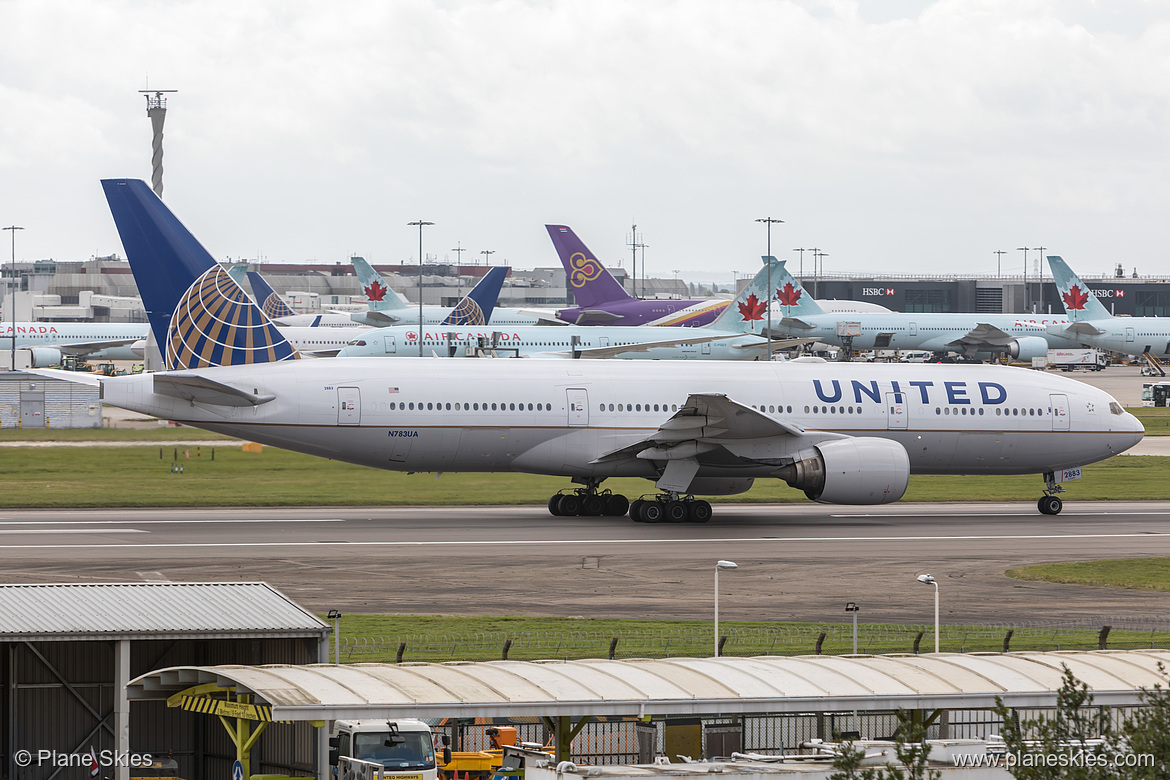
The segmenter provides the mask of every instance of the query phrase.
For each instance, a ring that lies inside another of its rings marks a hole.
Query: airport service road
[[[914,581],[917,574],[929,571],[939,580],[945,622],[963,622],[1164,614],[1167,594],[1022,582],[1002,576],[1009,566],[1039,562],[1113,557],[1170,555],[1170,503],[1077,502],[1073,494],[1058,517],[1042,517],[1031,504],[905,504],[876,508],[845,508],[814,505],[718,505],[715,520],[706,525],[644,525],[620,518],[554,518],[536,507],[50,511],[0,511],[0,563],[7,583],[143,581],[268,581],[308,608],[323,612],[503,614],[602,617],[707,618],[711,616],[713,565],[720,558],[736,561],[741,569],[721,576],[721,615],[727,619],[844,620],[844,602],[857,600],[867,621],[927,623],[932,619],[932,590]]]

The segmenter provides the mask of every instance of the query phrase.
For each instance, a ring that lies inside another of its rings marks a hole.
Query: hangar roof
[[[70,641],[119,638],[217,638],[302,637],[324,636],[331,628],[266,583],[147,583],[0,585],[0,641],[23,639]]]
[[[254,703],[269,705],[275,720],[522,715],[558,716],[794,712],[907,708],[981,708],[993,706],[997,695],[1012,707],[1054,707],[1065,664],[1092,690],[1096,705],[1137,705],[1140,690],[1166,681],[1156,668],[1159,661],[1170,667],[1170,650],[1154,651],[1100,651],[1032,653],[704,658],[461,663],[176,667],[142,675],[128,685],[130,699],[164,699],[197,685],[214,684],[255,695]]]

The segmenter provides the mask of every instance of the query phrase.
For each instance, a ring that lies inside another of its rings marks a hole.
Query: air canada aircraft
[[[1052,325],[1068,325],[1068,318],[1057,315],[1026,314],[856,312],[847,314],[826,311],[787,270],[782,270],[779,278],[773,277],[776,286],[775,295],[782,317],[773,323],[773,329],[782,335],[812,337],[818,341],[859,350],[881,349],[924,350],[940,354],[952,352],[968,357],[984,358],[999,354],[1026,361],[1034,357],[1047,356],[1047,349],[1074,347],[1075,342],[1046,330]],[[849,322],[853,328],[842,331],[838,327]]]
[[[1048,261],[1070,322],[1049,327],[1049,331],[1090,347],[1138,356],[1148,353],[1162,360],[1170,358],[1170,317],[1117,317],[1111,314],[1092,292],[1059,256],[1048,256]]]
[[[282,448],[378,468],[405,471],[512,471],[569,477],[582,487],[550,497],[549,508],[554,515],[630,515],[635,521],[707,521],[713,510],[701,496],[743,493],[759,478],[780,478],[818,502],[880,505],[900,499],[912,474],[1043,474],[1045,490],[1037,505],[1046,515],[1060,512],[1063,482],[1078,477],[1080,467],[1119,454],[1142,439],[1142,425],[1106,393],[1068,378],[997,366],[906,366],[809,362],[697,362],[453,360],[426,358],[301,360],[275,326],[212,259],[146,185],[138,180],[106,180],[102,184],[153,323],[166,322],[163,338],[168,372],[100,379],[104,403]],[[605,479],[618,476],[650,479],[660,493],[634,501],[600,488]]]
[[[131,348],[144,342],[149,327],[144,323],[32,322],[0,323],[0,349],[14,348],[30,351],[32,367],[44,367],[60,363],[66,354],[95,359],[118,360],[138,360],[142,352],[136,352]],[[15,331],[15,344],[12,339]]]

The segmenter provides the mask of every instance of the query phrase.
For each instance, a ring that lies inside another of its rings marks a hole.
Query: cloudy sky
[[[1022,247],[1048,247],[1086,275],[1110,271],[1117,261],[1144,274],[1170,274],[1166,237],[1170,203],[1170,0],[497,0],[349,0],[335,3],[220,0],[0,0],[0,223],[25,226],[16,241],[17,259],[75,260],[122,251],[97,180],[106,177],[150,178],[150,126],[140,88],[173,89],[166,125],[164,199],[217,258],[335,262],[357,252],[378,263],[417,261],[418,233],[407,221],[426,219],[425,252],[453,262],[457,245],[524,269],[557,263],[543,224],[569,223],[604,263],[629,266],[629,225],[637,223],[651,275],[720,280],[758,268],[768,216],[786,220],[772,232],[773,252],[799,266],[795,247],[821,247],[827,271],[995,273],[1000,248],[1005,272],[1022,272]]]

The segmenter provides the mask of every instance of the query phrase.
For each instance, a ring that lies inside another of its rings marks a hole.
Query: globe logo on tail
[[[595,260],[588,258],[579,251],[570,255],[569,264],[571,269],[570,278],[570,284],[574,287],[582,287],[588,282],[596,279],[602,274],[602,266]]]
[[[272,318],[277,318],[295,316],[295,312],[274,292],[265,299],[262,307],[265,314]]]
[[[220,266],[215,266],[196,279],[177,304],[169,325],[166,347],[166,367],[171,370],[257,363],[294,359],[299,357],[277,329]]]
[[[483,309],[471,298],[465,297],[452,310],[443,324],[467,326],[471,325],[486,325]]]

